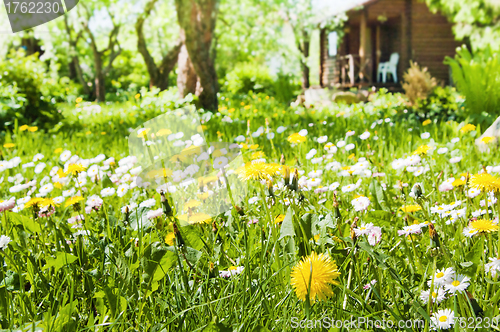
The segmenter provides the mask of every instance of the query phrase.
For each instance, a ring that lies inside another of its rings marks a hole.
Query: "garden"
[[[136,25],[138,51],[121,50],[115,55],[118,28],[99,40],[85,23],[81,29],[67,20],[54,21],[49,27],[68,33],[52,36],[28,32],[12,38],[0,62],[0,327],[1,331],[401,331],[500,331],[500,209],[499,98],[500,66],[496,44],[480,39],[481,32],[469,32],[470,40],[442,61],[452,74],[453,87],[437,81],[428,70],[413,61],[404,72],[400,89],[351,87],[341,94],[356,96],[365,90],[366,100],[309,100],[303,97],[305,63],[299,46],[291,69],[272,73],[260,52],[282,52],[284,46],[270,41],[273,26],[283,24],[278,4],[238,0],[245,13],[231,13],[232,4],[221,0],[216,30],[211,30],[219,44],[217,57],[204,58],[203,46],[183,18],[183,1],[175,1],[177,16],[160,11],[175,2],[148,2]],[[145,44],[161,50],[153,28],[178,22],[185,35],[170,66],[168,53],[158,66]],[[463,13],[445,1],[428,1],[452,18]],[[39,42],[47,58],[18,47],[27,40]],[[117,3],[88,2],[88,24],[103,5],[113,8]],[[291,16],[291,26],[301,31],[311,19]],[[255,31],[239,40],[251,49],[244,51],[235,38],[244,35],[244,26],[250,26]],[[258,29],[261,10],[274,19]],[[484,17],[475,12],[478,21],[470,23],[476,29],[484,29]],[[97,68],[96,56],[108,59],[109,67]],[[111,47],[96,55],[97,44],[104,41]],[[336,18],[330,28],[339,30],[343,20]],[[149,17],[151,30],[141,30]],[[298,8],[309,1],[292,1]],[[190,56],[182,65],[182,52]]]

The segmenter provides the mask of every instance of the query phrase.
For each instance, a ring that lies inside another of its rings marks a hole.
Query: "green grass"
[[[498,233],[465,237],[462,232],[483,197],[467,198],[468,185],[454,187],[451,191],[442,192],[437,189],[445,180],[469,172],[476,175],[484,166],[498,166],[500,162],[499,154],[478,152],[474,144],[477,132],[461,133],[459,123],[433,123],[427,126],[402,120],[393,123],[390,118],[401,119],[395,104],[332,107],[323,109],[287,108],[272,99],[257,96],[243,100],[223,99],[219,115],[201,114],[208,142],[232,142],[241,134],[251,149],[243,149],[245,159],[258,151],[264,152],[267,163],[279,163],[282,154],[286,165],[304,171],[323,170],[321,186],[339,182],[336,195],[339,205],[336,210],[333,190],[319,193],[303,188],[299,191],[274,189],[274,204],[266,207],[262,196],[252,205],[248,201],[252,196],[268,195],[267,189],[256,181],[248,180],[248,195],[238,208],[214,218],[213,223],[188,225],[164,214],[149,226],[137,227],[148,209],[137,209],[127,216],[121,212],[121,206],[155,197],[157,208],[161,206],[159,194],[155,190],[135,188],[122,197],[103,197],[103,204],[99,211],[86,214],[74,207],[57,206],[53,215],[46,218],[36,217],[32,208],[1,213],[1,234],[9,236],[12,241],[0,254],[0,324],[4,330],[83,331],[244,331],[291,330],[303,319],[356,320],[361,316],[373,320],[424,320],[425,328],[390,328],[403,331],[430,330],[429,317],[440,309],[451,309],[457,317],[476,317],[472,306],[479,305],[488,319],[499,317],[498,301],[500,296],[497,279],[485,273],[484,263],[499,255]],[[0,191],[3,200],[26,197],[26,191],[11,193],[8,178],[21,173],[24,183],[35,178],[40,182],[54,166],[63,167],[56,149],[68,150],[82,158],[93,158],[100,154],[117,159],[108,176],[94,182],[89,180],[82,191],[85,200],[79,203],[82,209],[88,197],[107,187],[118,188],[110,179],[120,160],[128,155],[127,137],[130,129],[162,113],[158,107],[140,100],[131,103],[103,106],[99,114],[74,111],[73,105],[63,105],[68,125],[57,127],[47,133],[16,130],[6,134],[4,144],[12,142],[14,147],[1,149],[1,159],[8,160],[18,156],[22,161],[17,167],[3,170]],[[326,301],[312,302],[310,308],[298,299],[290,283],[291,270],[298,260],[312,251],[329,255],[339,267],[338,285],[333,287],[334,295]],[[461,293],[447,296],[443,303],[427,305],[420,298],[435,270],[449,267],[472,279],[467,289],[474,301]],[[416,177],[406,168],[394,170],[392,161],[409,156],[421,145],[435,146],[417,166],[428,167],[428,171]],[[467,213],[451,224],[431,212],[431,207],[459,201]],[[355,220],[358,226],[370,222],[382,228],[382,238],[374,247],[369,244],[366,236],[352,237],[350,227]],[[351,152],[341,148],[325,162],[314,164],[306,156],[313,148],[318,150],[314,158],[326,155],[325,143],[341,141],[356,144]],[[397,235],[405,225],[432,220],[439,236],[439,247],[430,238],[427,226],[411,238]],[[343,167],[356,165],[360,158],[366,158],[367,169],[382,176],[341,175],[348,169],[326,170],[326,164],[336,160]],[[86,215],[81,227],[90,235],[76,236],[67,219],[80,213]],[[46,167],[39,175],[32,168],[21,168],[38,153],[43,154]],[[173,231],[173,223],[179,226],[184,246],[165,244],[165,237]],[[358,195],[365,195],[371,202],[367,211],[354,211],[351,201]],[[307,128],[306,142],[291,147],[287,137]],[[416,182],[424,184],[425,198],[416,200],[408,195]],[[232,266],[244,266],[242,273],[226,278],[220,277],[219,272]],[[56,198],[75,184],[71,182],[60,189],[55,188],[48,196]],[[404,213],[400,208],[411,203],[421,206],[420,212]],[[265,132],[256,138],[247,135],[248,122],[252,133],[262,126]],[[359,189],[343,193],[342,187],[360,181]],[[266,138],[266,117],[269,129],[276,134],[272,140]],[[500,205],[495,205],[489,218],[498,217]],[[283,183],[283,175],[275,174],[273,184]],[[371,136],[364,141],[358,137],[367,129]],[[450,151],[440,155],[436,150],[446,146]],[[281,224],[273,223],[279,215],[286,216]],[[362,288],[373,280],[378,280],[369,290]],[[280,125],[288,127],[282,134],[275,132]],[[328,136],[327,142],[317,143],[317,137]],[[463,157],[457,164],[449,161],[455,156]],[[232,117],[233,123],[220,121],[226,116]],[[423,132],[430,132],[430,139],[420,138]],[[453,329],[472,331],[456,324]],[[354,135],[346,138],[348,130],[356,131]],[[454,137],[461,138],[457,143],[450,143]]]

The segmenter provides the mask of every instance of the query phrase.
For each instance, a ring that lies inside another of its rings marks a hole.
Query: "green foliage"
[[[253,63],[242,63],[238,65],[230,72],[226,76],[226,81],[227,91],[233,94],[246,94],[250,92],[258,93],[260,92],[269,94],[273,89],[273,80],[267,67]]]
[[[282,188],[283,175],[273,176],[274,197],[264,202],[268,192],[258,181],[248,180],[248,195],[239,203],[242,213],[220,214],[208,223],[190,225],[165,215],[148,221],[147,212],[160,206],[160,195],[154,190],[132,187],[124,194],[105,197],[99,210],[87,213],[78,231],[67,220],[79,215],[78,208],[58,204],[50,217],[37,217],[33,207],[25,206],[23,210],[1,212],[0,235],[8,235],[12,240],[0,255],[0,328],[7,330],[81,331],[123,331],[238,330],[243,331],[290,330],[291,320],[305,318],[304,303],[298,300],[290,283],[290,271],[301,257],[311,251],[328,254],[337,264],[340,274],[329,300],[315,302],[309,312],[311,320],[327,316],[341,320],[360,317],[397,321],[401,319],[426,320],[439,309],[453,308],[455,298],[448,293],[445,300],[428,308],[420,297],[435,269],[451,268],[472,278],[467,289],[488,318],[499,316],[499,308],[490,304],[499,300],[498,279],[484,272],[484,266],[498,251],[498,232],[466,238],[463,232],[484,196],[468,197],[468,186],[458,185],[448,192],[437,190],[442,182],[464,172],[476,172],[484,165],[498,165],[499,154],[480,154],[473,144],[478,132],[462,134],[457,122],[438,122],[439,118],[424,127],[414,121],[396,121],[398,115],[416,114],[408,109],[404,95],[381,91],[364,104],[335,105],[322,109],[283,106],[275,98],[251,92],[245,96],[222,95],[219,113],[202,113],[207,142],[221,140],[245,143],[244,156],[261,152],[269,163],[278,163],[283,153],[285,165],[306,175],[322,169],[321,186],[297,192]],[[64,127],[50,133],[17,131],[0,141],[3,159],[22,158],[18,166],[0,171],[0,177],[22,174],[23,183],[50,175],[53,166],[62,167],[57,147],[90,161],[100,154],[116,159],[98,181],[89,178],[79,189],[86,199],[79,204],[82,210],[91,195],[100,195],[104,188],[117,188],[124,183],[115,182],[123,158],[128,156],[127,138],[131,129],[184,102],[175,100],[175,88],[158,93],[144,89],[139,97],[124,103],[97,104],[86,102],[64,108],[68,118],[78,118],[79,129]],[[391,165],[395,159],[410,157],[419,146],[431,143],[420,136],[423,131],[431,133],[433,147],[414,168],[430,168],[419,175],[407,168],[397,170]],[[429,220],[433,221],[443,247],[449,254],[429,248],[429,231],[424,227],[421,234],[402,236],[397,231],[408,225]],[[363,234],[352,240],[349,227],[355,219],[360,227],[369,223],[382,228],[381,242],[371,245]],[[449,219],[430,213],[433,207],[458,202],[466,215],[448,224]],[[0,197],[22,199],[29,189],[13,193],[9,189],[16,184],[4,180],[0,185]],[[33,167],[21,167],[39,153],[44,155],[45,170],[35,175]],[[459,293],[457,317],[472,317],[467,299]],[[128,215],[121,210],[124,205],[143,202],[152,198],[156,199],[156,207],[137,207]],[[425,199],[416,200],[407,194],[416,181],[426,188]],[[355,211],[352,202],[360,194],[371,200],[367,211]],[[308,131],[305,142],[292,146],[286,137],[304,129]],[[66,190],[77,187],[71,179],[61,188],[54,187],[47,196],[58,197]],[[334,153],[324,149],[328,142],[339,146],[341,141],[356,146],[352,151],[340,146]],[[422,210],[407,215],[401,211],[402,205],[422,203]],[[444,99],[458,95],[456,91],[437,88],[434,93]],[[363,166],[370,174],[345,174],[345,170]],[[313,148],[324,163],[318,163],[307,156]],[[236,266],[241,270],[230,277],[220,276]],[[449,162],[456,152],[465,157],[458,163]],[[177,223],[180,236],[172,239],[173,223]],[[342,189],[359,181],[359,187],[349,192]],[[434,151],[444,147],[451,151],[443,155]],[[337,181],[336,191],[323,190]],[[491,207],[493,219],[499,212],[496,205]],[[274,222],[278,215],[284,215],[281,225]],[[371,135],[367,139],[359,137],[367,130]],[[14,143],[14,147],[2,148],[6,142]],[[449,141],[455,137],[461,137],[455,144]],[[250,204],[252,196],[260,199]],[[321,136],[329,139],[320,144]]]
[[[273,96],[278,100],[282,102],[288,103],[300,93],[300,83],[295,80],[293,76],[279,73],[274,80],[266,66],[261,65],[254,63],[240,63],[231,72],[227,74],[224,86],[226,91],[235,95],[244,95],[251,92],[257,94],[261,93],[269,96]]]
[[[488,48],[483,51],[478,51],[473,55],[466,46],[457,49],[457,53],[454,59],[449,57],[446,58],[445,63],[451,66],[454,81],[460,93],[464,95],[466,99],[466,114],[472,117],[477,122],[485,122],[490,121],[500,114],[500,96],[497,91],[500,91],[500,61],[497,53]]]
[[[433,12],[440,12],[448,17],[450,21],[454,23],[454,32],[457,39],[470,42],[474,50],[484,49],[490,47],[499,51],[500,45],[497,41],[500,36],[500,26],[498,23],[498,18],[500,14],[500,3],[495,0],[424,0]]]
[[[9,58],[0,62],[0,90],[1,94],[0,99],[0,129],[12,128],[17,118],[19,124],[32,124],[40,127],[47,128],[60,121],[62,117],[56,107],[56,102],[67,101],[72,92],[76,92],[74,86],[65,77],[58,80],[51,78],[47,73],[46,66],[38,59],[37,54],[29,56],[24,56],[22,52],[10,53]]]

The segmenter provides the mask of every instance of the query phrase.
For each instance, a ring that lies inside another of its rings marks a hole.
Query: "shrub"
[[[51,79],[47,73],[44,63],[39,60],[36,54],[29,56],[25,56],[22,52],[14,53],[10,54],[8,59],[0,62],[0,79],[2,104],[0,114],[0,130],[13,126],[15,118],[20,125],[25,124],[36,125],[42,128],[47,128],[51,125],[59,122],[62,117],[56,108],[56,103],[65,100],[67,86],[59,83],[64,81],[60,80]]]
[[[432,77],[426,68],[420,68],[417,63],[411,62],[410,67],[403,77],[404,82],[403,84],[403,88],[412,106],[416,106],[421,100],[425,100],[433,91],[437,84],[436,79]]]
[[[255,93],[268,93],[272,91],[274,82],[267,67],[252,63],[244,63],[236,65],[233,70],[226,75],[226,83],[227,91],[234,94],[246,94],[251,91]]]
[[[224,85],[224,90],[234,95],[245,95],[251,92],[255,94],[263,94],[275,97],[279,102],[289,103],[301,93],[301,85],[293,76],[282,73],[278,73],[275,79],[272,77],[267,67],[265,66],[253,63],[244,63],[236,65],[233,70],[226,75],[226,81]]]
[[[488,122],[492,120],[492,115],[497,116],[500,112],[500,93],[500,63],[497,53],[493,53],[489,47],[484,50],[473,55],[464,45],[457,49],[457,53],[454,59],[449,57],[446,58],[445,63],[451,66],[453,79],[460,93],[465,96],[466,114],[476,121],[483,122]]]

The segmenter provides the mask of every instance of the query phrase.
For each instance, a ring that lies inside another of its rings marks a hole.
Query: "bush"
[[[233,94],[246,94],[251,91],[255,93],[268,93],[272,91],[274,82],[267,67],[251,63],[244,63],[236,65],[233,70],[226,75],[226,83],[227,91]]]
[[[300,84],[293,76],[280,73],[279,72],[275,80],[271,75],[268,68],[265,66],[253,63],[243,63],[237,65],[233,70],[226,75],[226,81],[224,85],[224,90],[234,95],[245,95],[251,92],[255,94],[263,94],[275,97],[277,100],[288,104],[301,93]]]
[[[465,96],[466,114],[471,118],[477,122],[490,122],[500,113],[500,93],[500,63],[497,53],[493,53],[489,47],[483,51],[473,54],[464,46],[457,49],[457,53],[454,59],[447,56],[445,61],[452,69],[453,79],[460,93]]]
[[[12,127],[16,118],[20,125],[25,124],[36,125],[42,128],[46,128],[60,121],[62,117],[56,108],[56,103],[65,100],[70,90],[70,86],[69,82],[64,83],[64,79],[59,80],[51,79],[47,73],[44,63],[39,60],[36,54],[30,56],[26,56],[21,52],[14,52],[9,55],[9,59],[0,62],[0,96],[2,105],[0,111],[0,129]]]
[[[424,100],[432,93],[437,84],[436,79],[432,77],[426,68],[421,69],[417,63],[410,61],[410,67],[407,72],[403,76],[404,81],[403,86],[405,93],[409,100],[411,105],[414,106],[418,105],[419,101]]]

